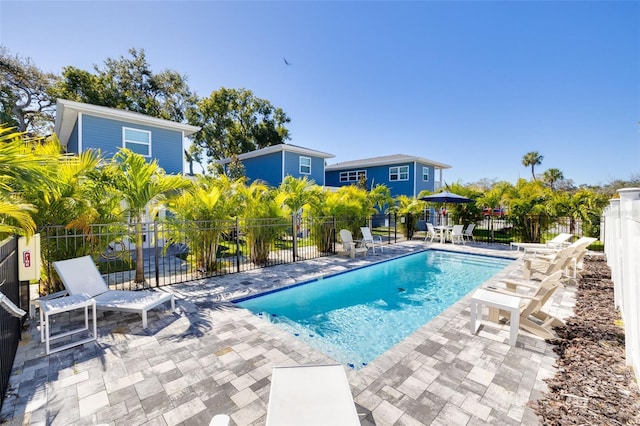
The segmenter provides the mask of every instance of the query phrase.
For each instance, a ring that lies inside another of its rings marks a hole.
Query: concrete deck
[[[266,417],[272,367],[282,365],[334,363],[330,358],[251,313],[228,302],[233,298],[261,292],[430,247],[514,257],[516,252],[503,247],[471,242],[467,246],[411,241],[384,247],[384,253],[351,259],[343,256],[335,256],[161,288],[176,293],[178,312],[158,310],[149,312],[149,328],[144,330],[139,315],[98,312],[98,340],[47,356],[40,341],[37,321],[29,321],[15,360],[9,391],[0,412],[0,418],[14,424],[47,425],[208,425],[214,414],[227,413],[235,425],[263,425]],[[362,425],[534,425],[540,423],[528,403],[537,399],[547,388],[543,380],[555,374],[555,355],[550,344],[522,330],[515,347],[508,346],[509,326],[484,322],[478,334],[473,336],[469,330],[470,294],[362,369],[354,370],[345,367]],[[576,287],[569,285],[555,293],[547,307],[550,312],[562,318],[571,315]],[[489,281],[515,273],[520,263],[516,261]],[[58,321],[64,327],[72,317],[62,315]]]

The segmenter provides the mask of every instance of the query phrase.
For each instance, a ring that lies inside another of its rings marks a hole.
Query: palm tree
[[[144,157],[128,149],[122,148],[113,158],[111,165],[113,171],[114,187],[119,190],[126,203],[130,221],[133,225],[135,237],[136,260],[135,283],[145,283],[143,263],[143,231],[142,224],[145,219],[145,213],[148,206],[152,209],[151,215],[154,216],[157,210],[170,194],[178,195],[178,191],[189,186],[189,181],[182,175],[166,175],[163,169],[159,167],[157,160],[147,163]]]
[[[32,235],[37,227],[32,215],[36,212],[35,206],[24,197],[24,190],[28,188],[43,187],[49,183],[53,175],[49,173],[52,167],[48,167],[54,162],[55,157],[48,157],[39,154],[33,150],[42,140],[36,139],[26,139],[24,133],[16,132],[14,128],[0,126],[0,239],[13,234]]]
[[[209,273],[215,271],[217,267],[217,253],[222,234],[228,229],[228,221],[236,215],[238,204],[235,199],[236,188],[243,184],[243,180],[232,181],[225,175],[221,175],[217,178],[201,177],[186,191],[171,201],[169,205],[177,220],[180,220],[180,233],[187,237],[198,269]],[[201,226],[204,222],[207,226]]]
[[[546,170],[543,174],[543,178],[545,182],[549,185],[552,190],[555,190],[555,183],[564,179],[564,175],[563,174],[559,169],[555,168],[553,168]]]
[[[533,151],[528,153],[523,156],[522,160],[522,164],[526,167],[531,166],[532,178],[535,182],[536,178],[534,169],[536,165],[542,164],[543,156],[537,152]]]
[[[296,215],[296,228],[293,237],[293,250],[294,256],[298,256],[297,239],[298,226],[300,225],[298,222],[301,218],[302,211],[304,207],[309,205],[321,196],[321,188],[315,184],[314,180],[310,180],[306,177],[298,178],[288,175],[284,179],[277,190],[283,195],[284,204],[292,216]]]

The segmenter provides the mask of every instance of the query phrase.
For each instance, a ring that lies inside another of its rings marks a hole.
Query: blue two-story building
[[[150,160],[157,160],[160,167],[170,174],[184,173],[184,160],[185,138],[200,130],[199,127],[175,122],[128,111],[61,99],[57,100],[55,131],[63,148],[69,153],[80,153],[90,149],[100,150],[104,158],[111,158],[121,148],[127,148]]]
[[[360,179],[365,178],[369,190],[376,185],[383,184],[389,188],[392,196],[405,195],[411,197],[417,197],[420,192],[426,190],[433,192],[442,186],[443,178],[443,170],[452,166],[419,157],[400,154],[384,156],[338,163],[325,167],[325,185],[335,187],[357,184]]]
[[[325,159],[334,157],[334,155],[290,144],[278,144],[236,156],[245,168],[245,175],[249,181],[261,180],[273,187],[279,186],[286,176],[292,176],[296,178],[307,178],[314,181],[318,185],[325,186]],[[233,159],[228,158],[216,161],[226,169]]]

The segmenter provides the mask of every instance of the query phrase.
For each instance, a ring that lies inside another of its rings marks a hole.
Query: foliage
[[[237,196],[238,188],[243,185],[242,181],[232,181],[223,176],[216,179],[205,177],[201,177],[179,196],[169,201],[169,207],[174,214],[173,218],[169,220],[176,230],[175,235],[184,236],[198,269],[208,273],[216,270],[218,249],[223,234],[230,231],[236,223],[231,220],[238,212]]]
[[[54,177],[52,165],[56,157],[42,155],[36,151],[41,141],[40,139],[27,138],[23,132],[16,132],[14,128],[0,126],[0,240],[14,234],[29,235],[34,234],[37,224],[33,217],[36,212],[37,208],[29,197],[24,196],[26,190],[36,188],[47,188]]]
[[[291,121],[281,108],[274,107],[269,101],[256,97],[252,91],[244,89],[228,89],[223,87],[217,91],[212,92],[210,96],[198,101],[197,108],[191,109],[188,113],[189,122],[202,128],[195,136],[190,153],[201,165],[205,161],[218,160],[274,145],[283,143],[290,138],[289,132],[284,125]],[[213,163],[209,171],[222,173]]]
[[[142,224],[145,219],[146,210],[149,209],[150,215],[153,218],[168,196],[175,196],[179,195],[178,191],[189,186],[189,182],[185,177],[178,175],[166,175],[163,169],[159,167],[156,159],[148,164],[144,157],[127,149],[123,148],[114,156],[110,165],[114,188],[119,191],[125,202],[129,218],[134,227],[135,236],[136,259],[143,259],[143,233]],[[135,283],[145,283],[143,262],[136,262]]]
[[[531,168],[532,180],[536,180],[535,170],[535,166],[542,164],[543,156],[537,152],[533,151],[524,155],[522,159],[522,164],[526,167],[530,166]]]
[[[556,183],[560,181],[564,180],[564,175],[559,169],[555,168],[550,168],[543,173],[543,180],[552,190],[556,190]]]
[[[536,181],[528,182],[524,179],[520,179],[515,187],[509,189],[504,197],[508,204],[508,216],[511,220],[513,224],[515,233],[524,241],[533,242],[540,242],[541,235],[549,226],[552,222],[553,218],[549,211],[549,206],[548,202],[551,197],[550,190],[543,186],[542,182]]]
[[[23,58],[18,55],[12,56],[5,47],[0,46],[0,123],[15,128],[20,132],[27,132],[31,134],[47,134],[52,131],[54,119],[55,101],[50,95],[49,90],[56,78],[54,74],[43,72],[33,64],[30,59]]]
[[[152,72],[144,51],[131,48],[129,52],[130,57],[106,58],[103,69],[95,65],[93,73],[70,66],[64,68],[61,77],[52,88],[51,93],[53,97],[136,112],[159,118],[180,122],[185,120],[187,108],[192,108],[197,100],[187,84],[187,79],[174,71],[166,70],[156,74]]]
[[[608,199],[602,195],[588,189],[580,189],[574,193],[564,192],[558,193],[554,193],[553,202],[553,207],[555,215],[559,217],[568,217],[570,222],[569,227],[571,233],[576,233],[576,224],[578,220],[582,223],[582,233],[586,236],[600,237],[600,221],[603,208],[608,204]]]
[[[288,222],[284,215],[282,207],[284,203],[284,195],[260,182],[255,181],[247,187],[240,188],[240,197],[244,219],[243,228],[249,244],[251,260],[256,265],[263,266],[267,264],[272,243],[283,234],[287,227]]]
[[[406,239],[411,239],[417,230],[417,221],[424,208],[424,202],[413,197],[409,197],[405,195],[400,195],[395,198],[396,202],[395,211],[400,217],[400,222],[399,226]]]

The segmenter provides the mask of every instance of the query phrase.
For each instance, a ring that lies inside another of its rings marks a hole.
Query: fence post
[[[239,233],[239,219],[240,218],[236,217],[235,222],[235,230],[234,235],[235,233],[236,254],[236,270],[239,274],[240,270],[240,254]]]
[[[296,262],[297,258],[297,228],[296,224],[297,218],[295,213],[291,213],[292,238],[293,262]]]
[[[154,251],[155,273],[156,288],[157,287],[159,287],[159,267],[160,261],[159,263],[158,241],[158,231],[157,220],[154,220],[153,225],[153,231]]]
[[[332,237],[333,242],[332,253],[334,254],[336,253],[337,239],[337,222],[335,216],[333,216],[332,219],[332,229],[333,239]]]
[[[397,213],[398,212],[394,213],[394,243],[397,243]]]

